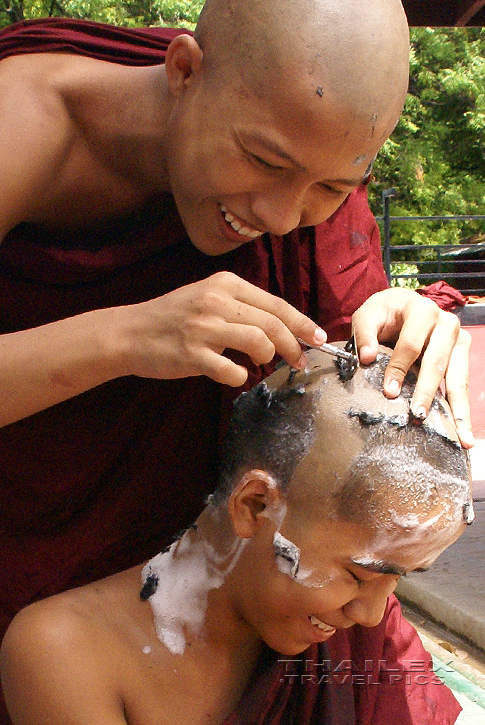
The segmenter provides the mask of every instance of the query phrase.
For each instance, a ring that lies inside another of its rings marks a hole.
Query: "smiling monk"
[[[144,565],[30,606],[15,618],[5,638],[0,658],[6,698],[14,725],[92,725],[197,725],[205,723],[276,725],[452,725],[460,709],[449,690],[436,678],[416,632],[402,618],[396,599],[391,595],[401,574],[427,569],[445,548],[456,540],[473,517],[467,455],[460,446],[449,408],[441,398],[435,399],[427,423],[417,427],[408,407],[416,377],[408,375],[400,397],[389,402],[380,390],[391,350],[382,349],[376,362],[344,382],[332,361],[321,351],[311,351],[307,369],[297,372],[285,366],[237,400],[224,448],[218,487],[202,514],[183,536]],[[420,678],[410,674],[409,662],[418,663]]]
[[[364,184],[373,159],[397,121],[407,89],[408,31],[400,0],[209,0],[194,34],[168,29],[127,30],[57,18],[22,23],[0,32],[0,324],[0,478],[0,566],[6,585],[0,589],[0,631],[29,602],[139,564],[197,517],[214,482],[219,447],[233,398],[272,370],[275,352],[299,369],[306,363],[296,336],[311,344],[349,336],[351,313],[361,360],[369,363],[377,353],[378,339],[397,341],[384,381],[386,394],[396,397],[406,369],[423,352],[420,375],[411,406],[421,420],[443,375],[463,445],[471,445],[466,395],[467,341],[455,317],[409,290],[386,290],[377,229],[368,209]]]

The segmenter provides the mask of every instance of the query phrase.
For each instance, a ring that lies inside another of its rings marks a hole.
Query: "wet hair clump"
[[[240,395],[235,402],[233,413],[222,451],[218,485],[216,490],[210,499],[211,504],[219,505],[231,494],[236,477],[243,471],[258,468],[264,470],[274,477],[279,487],[285,492],[299,462],[308,452],[315,439],[315,416],[317,393],[307,393],[303,384],[271,390],[266,383],[262,382],[249,391]]]

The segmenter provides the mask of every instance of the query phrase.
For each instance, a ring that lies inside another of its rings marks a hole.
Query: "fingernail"
[[[393,380],[390,380],[386,387],[389,394],[396,396],[399,395],[401,387],[399,381],[395,379],[391,379]]]
[[[314,335],[314,339],[317,344],[321,344],[325,342],[327,338],[327,336],[324,330],[318,327],[315,331]]]
[[[419,421],[423,421],[427,417],[427,413],[425,408],[423,407],[425,406],[419,406],[415,411],[411,409],[411,413],[416,420]]]
[[[307,364],[307,360],[305,355],[303,354],[302,354],[295,366],[298,369],[303,369]]]
[[[472,432],[466,427],[464,425],[460,419],[456,419],[457,430],[458,430],[460,441],[463,448],[468,449],[474,447],[476,442]]]

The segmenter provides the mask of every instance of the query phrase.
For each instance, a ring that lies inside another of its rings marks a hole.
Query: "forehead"
[[[294,78],[265,74],[260,82],[250,85],[237,76],[221,86],[207,85],[211,112],[218,125],[227,124],[235,133],[267,139],[288,151],[301,165],[317,177],[345,176],[350,178],[363,177],[366,169],[394,127],[399,114],[397,109],[390,114],[355,113],[349,105],[341,103],[333,91],[327,90],[306,75],[299,73]]]
[[[409,530],[404,530],[399,527],[373,527],[342,520],[315,516],[303,526],[299,516],[294,517],[290,508],[282,531],[287,538],[297,544],[300,550],[300,564],[308,576],[312,572],[316,573],[329,566],[354,564],[374,573],[394,574],[401,575],[411,571],[428,568],[441,553],[460,536],[464,528],[463,522],[458,522],[445,528],[436,527],[433,519],[422,516],[419,524]]]

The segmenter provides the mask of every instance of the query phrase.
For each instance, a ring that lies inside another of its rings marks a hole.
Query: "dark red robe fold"
[[[0,635],[16,611],[32,601],[112,573],[150,558],[199,512],[214,483],[219,439],[238,391],[201,377],[175,381],[148,380],[129,377],[118,379],[0,430],[0,572]],[[386,287],[377,228],[367,204],[366,188],[354,191],[331,219],[315,228],[299,229],[283,238],[266,236],[222,257],[206,257],[190,244],[170,195],[153,198],[143,211],[119,218],[88,232],[55,237],[37,226],[24,224],[13,230],[0,247],[0,333],[29,328],[92,309],[139,302],[226,269],[275,294],[280,295],[324,326],[333,340],[348,337],[351,313],[372,293]],[[160,28],[130,30],[73,20],[55,18],[21,23],[0,31],[0,59],[19,53],[70,52],[126,64],[155,64],[163,61],[165,49],[178,31]],[[250,368],[249,386],[271,368],[258,369],[246,361]]]
[[[453,725],[461,709],[452,694],[433,671],[431,657],[423,648],[414,628],[402,618],[401,610],[396,598],[391,595],[382,622],[376,627],[370,628],[355,626],[347,630],[339,630],[324,644],[314,645],[297,657],[287,658],[266,649],[236,710],[225,720],[224,725]]]

